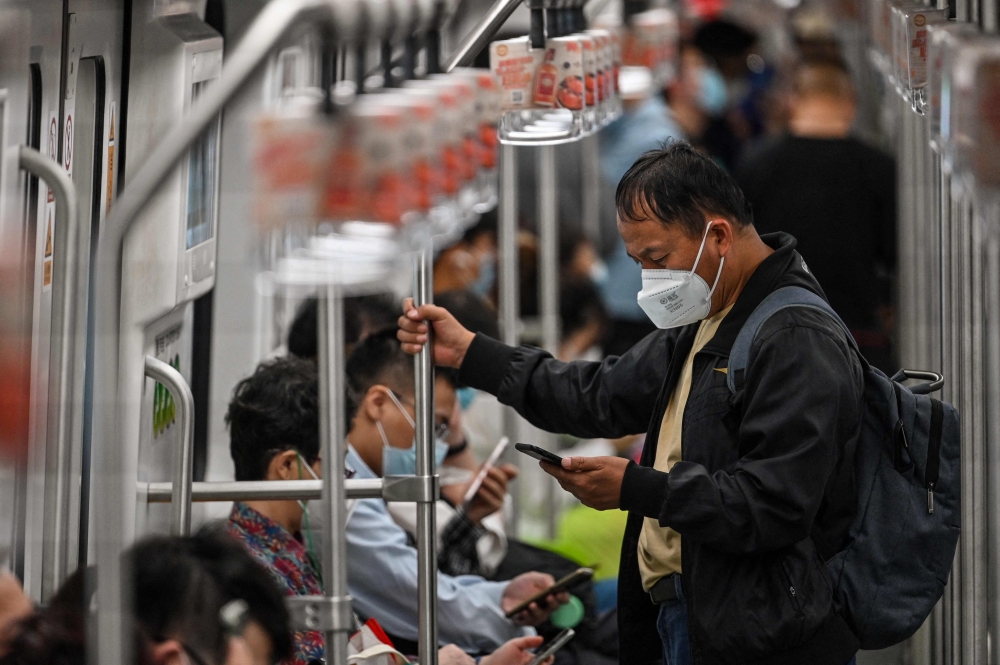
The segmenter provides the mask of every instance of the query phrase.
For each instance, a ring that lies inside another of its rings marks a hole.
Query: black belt
[[[656,582],[649,592],[649,596],[654,604],[660,604],[678,599],[676,587],[676,573],[664,577]]]

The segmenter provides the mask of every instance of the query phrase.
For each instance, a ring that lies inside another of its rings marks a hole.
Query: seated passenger
[[[308,466],[317,477],[321,470],[318,435],[318,380],[314,363],[288,358],[265,363],[237,386],[227,417],[231,434],[231,450],[238,480],[269,480],[309,478]],[[417,637],[417,551],[408,544],[405,532],[392,521],[382,500],[357,501],[350,512],[346,533],[348,545],[348,587],[358,614],[377,618],[389,634],[413,643]],[[549,597],[544,608],[534,604],[512,622],[503,613],[553,583],[551,575],[528,573],[508,583],[489,582],[479,577],[438,575],[440,640],[474,653],[490,651],[515,638],[532,632],[523,626],[540,624],[554,607],[567,599],[564,594]],[[229,530],[280,578],[288,593],[303,595],[322,593],[317,569],[298,535],[303,521],[303,509],[297,501],[236,502],[230,518]],[[394,386],[379,385],[377,400],[386,412],[378,420],[395,441],[401,428],[395,420],[405,421],[386,395],[391,390],[412,404],[413,363],[400,353],[405,369],[389,372],[384,379]],[[377,472],[351,447],[346,463],[361,478],[373,478],[383,471],[381,438],[373,454],[370,432],[361,439],[367,461],[377,466]],[[306,662],[322,655],[321,635],[296,634],[296,662]],[[540,643],[538,639],[510,643],[494,655],[515,654],[503,663],[517,663],[529,655],[524,650]],[[396,460],[412,458],[406,450],[394,447]],[[353,444],[355,435],[353,430],[347,437]]]
[[[269,665],[291,652],[288,616],[281,593],[265,570],[256,563],[237,542],[214,529],[204,529],[192,537],[154,537],[136,544],[127,555],[132,569],[134,606],[132,614],[135,649],[128,661],[144,665]],[[18,624],[7,655],[0,660],[3,665],[84,665],[86,661],[86,627],[95,587],[92,569],[80,569],[71,576],[44,608]]]

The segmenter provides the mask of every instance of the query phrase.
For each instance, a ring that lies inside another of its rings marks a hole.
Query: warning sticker
[[[47,289],[51,288],[52,278],[52,268],[54,221],[55,203],[46,203],[46,230],[44,251],[43,272],[43,289]]]
[[[106,211],[110,211],[112,201],[114,180],[113,181],[114,169],[115,147],[115,137],[116,105],[113,100],[110,105],[110,116],[107,161],[106,207]]]

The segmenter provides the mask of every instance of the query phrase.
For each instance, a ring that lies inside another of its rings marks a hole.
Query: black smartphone
[[[511,618],[526,609],[533,603],[539,602],[551,594],[563,591],[581,582],[592,579],[594,574],[594,570],[590,568],[580,568],[572,573],[557,581],[551,586],[546,589],[523,601],[506,613],[506,617]]]
[[[548,462],[556,465],[561,466],[563,458],[540,447],[528,444],[520,443],[515,443],[515,449],[520,452],[538,460]]]
[[[553,640],[546,644],[542,645],[532,661],[529,665],[540,665],[552,656],[575,636],[575,631],[572,629],[566,629],[557,635]]]

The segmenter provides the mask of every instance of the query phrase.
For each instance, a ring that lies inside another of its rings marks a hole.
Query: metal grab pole
[[[171,534],[185,536],[190,534],[193,472],[194,420],[194,399],[190,387],[179,371],[170,365],[152,356],[145,356],[145,375],[159,382],[170,392],[177,404],[179,415],[179,429],[181,433],[181,442],[175,451],[171,505]]]
[[[599,138],[596,134],[584,138],[579,142],[581,153],[582,207],[582,223],[585,237],[591,241],[596,251],[600,252],[601,244],[600,211],[601,180],[599,158]]]
[[[417,503],[418,595],[418,650],[420,665],[438,665],[436,518],[436,499],[438,495],[436,481],[434,427],[434,396],[433,333],[429,329],[427,342],[414,359],[415,386],[416,476],[434,490]],[[429,235],[421,239],[421,248],[415,256],[413,285],[414,304],[418,307],[433,302],[433,241]]]
[[[73,415],[77,402],[75,363],[75,332],[84,329],[86,322],[77,321],[79,295],[76,291],[82,280],[77,274],[80,256],[86,256],[87,248],[78,246],[80,241],[78,204],[75,186],[68,174],[59,163],[31,148],[21,145],[18,156],[20,168],[40,178],[54,195],[55,211],[53,246],[51,328],[55,333],[55,342],[50,350],[48,392],[48,403],[56,408],[48,412],[48,431],[54,433],[55,447],[55,489],[52,540],[54,544],[52,566],[46,573],[43,582],[43,599],[55,592],[67,575],[68,563],[69,488],[71,468]]]
[[[515,347],[520,344],[519,262],[517,237],[518,231],[517,149],[510,145],[502,145],[500,159],[500,177],[498,219],[498,242],[499,266],[498,299],[501,337],[504,343]],[[519,418],[514,408],[503,406],[503,434],[513,441],[520,440],[518,433]],[[520,492],[512,492],[513,508],[513,517],[509,533],[517,534],[520,499]],[[520,468],[523,455],[514,455],[514,462]]]
[[[94,310],[95,332],[94,393],[96,397],[93,439],[99,443],[94,457],[96,557],[98,565],[97,604],[97,639],[89,642],[88,661],[93,665],[121,665],[126,662],[126,650],[133,643],[125,613],[131,604],[130,586],[123,583],[130,578],[130,572],[120,559],[129,527],[126,521],[125,501],[133,500],[135,478],[125,478],[121,445],[132,439],[117,417],[117,402],[128,397],[119,393],[119,357],[122,254],[126,233],[139,214],[187,154],[189,148],[215,120],[220,111],[246,84],[288,33],[303,20],[312,18],[333,22],[334,5],[326,0],[271,0],[263,9],[227,60],[220,76],[192,105],[191,111],[166,135],[122,192],[106,221],[99,242],[95,269]]]
[[[346,665],[348,656],[348,643],[353,627],[350,596],[348,596],[345,534],[347,521],[347,512],[345,490],[345,464],[346,442],[344,397],[345,393],[344,328],[343,299],[338,286],[327,286],[319,301],[318,324],[319,399],[320,405],[320,438],[322,462],[322,501],[324,509],[322,574],[324,590],[330,601],[333,614],[330,630],[326,630],[326,661],[338,665]]]
[[[558,357],[560,337],[559,298],[559,235],[557,211],[557,177],[554,145],[538,147],[538,205],[539,249],[538,263],[539,309],[541,328],[542,347],[554,356]],[[556,481],[546,474],[547,536],[554,539],[556,527],[555,503],[556,499]],[[555,442],[555,436],[549,434],[550,445]]]
[[[523,0],[497,0],[494,4],[473,28],[444,65],[444,72],[450,72],[457,67],[469,65],[516,9]]]

